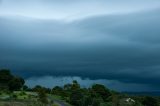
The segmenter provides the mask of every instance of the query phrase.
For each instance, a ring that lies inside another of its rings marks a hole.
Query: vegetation
[[[25,85],[24,86],[25,82],[24,79],[20,77],[12,75],[9,70],[3,69],[4,70],[0,70],[0,106],[160,106],[160,97],[144,96],[133,96],[116,92],[107,88],[103,85],[99,84],[95,84],[93,85],[89,88],[82,88],[78,82],[74,80],[71,84],[66,84],[62,87],[56,86],[52,89],[43,87],[37,84],[34,88],[30,88]]]
[[[18,90],[20,90],[23,86],[25,82],[23,78],[16,76],[12,75],[9,70],[5,69],[1,69],[3,70],[0,70],[0,88],[3,89],[7,89],[11,91]]]
[[[38,92],[39,101],[45,104],[49,103],[48,102],[46,93],[45,89],[40,89]]]

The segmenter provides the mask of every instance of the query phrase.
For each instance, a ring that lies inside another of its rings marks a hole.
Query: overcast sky
[[[52,87],[50,84],[56,81],[61,82],[57,85],[62,85],[60,78],[66,78],[69,82],[72,78],[76,78],[83,86],[96,82],[100,82],[111,88],[123,91],[127,90],[131,91],[135,90],[140,91],[152,91],[160,89],[160,85],[158,84],[160,81],[160,9],[160,0],[82,0],[0,0],[0,68],[9,68],[16,74],[21,75],[26,78],[28,85],[32,86],[39,83],[49,81],[47,86]],[[43,82],[41,78],[44,78]]]
[[[1,3],[0,11],[0,15],[11,15],[15,16],[15,15],[43,19],[47,19],[66,20],[71,20],[76,19],[85,18],[89,16],[93,16],[111,14],[118,14],[129,13],[133,12],[146,11],[150,9],[158,8],[160,3],[160,1],[158,0],[131,0],[133,1],[125,0],[85,0],[2,0]]]

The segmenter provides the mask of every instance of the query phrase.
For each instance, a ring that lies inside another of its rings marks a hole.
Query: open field
[[[38,101],[38,96],[36,92],[28,92],[16,91],[10,94],[4,93],[5,92],[1,93],[0,98],[0,106],[46,106],[46,105],[41,103],[41,102]],[[62,101],[60,96],[52,95],[48,95],[47,98],[49,102],[47,105],[48,106],[71,106],[63,100]]]

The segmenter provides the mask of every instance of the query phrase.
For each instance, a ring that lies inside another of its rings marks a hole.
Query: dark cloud
[[[46,76],[42,77],[33,77],[29,78],[26,80],[26,84],[30,87],[34,87],[36,85],[42,85],[46,87],[53,88],[53,87],[58,85],[59,86],[63,86],[63,85],[68,83],[72,83],[73,80],[77,80],[79,84],[83,87],[89,87],[93,84],[97,83],[106,85],[108,88],[113,89],[117,91],[135,91],[137,92],[144,91],[142,92],[147,91],[152,91],[153,89],[156,90],[158,90],[154,88],[154,87],[142,84],[130,83],[125,83],[114,80],[108,80],[104,79],[92,80],[88,78],[82,79],[81,77],[71,76],[73,77],[69,76],[65,77],[64,76],[56,77],[49,76]]]
[[[79,76],[83,78],[117,80],[123,83],[131,83],[144,84],[152,86],[156,88],[160,88],[160,86],[156,84],[160,81],[160,54],[160,36],[159,38],[160,30],[160,23],[159,21],[160,17],[159,10],[148,11],[148,12],[123,15],[102,16],[86,18],[82,20],[78,20],[73,22],[68,23],[64,23],[59,21],[45,20],[39,20],[21,17],[1,17],[0,20],[0,66],[9,68],[22,75],[27,78],[35,76],[44,76],[48,75],[59,76]]]

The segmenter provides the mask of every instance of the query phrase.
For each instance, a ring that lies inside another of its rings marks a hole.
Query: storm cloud
[[[150,0],[146,2],[143,0],[137,1],[132,3],[125,0],[115,3],[103,0],[99,2],[95,1],[91,2],[90,0],[86,1],[71,1],[66,3],[66,1],[61,2],[48,0],[46,2],[43,0],[31,2],[31,1],[19,2],[17,5],[18,0],[13,1],[9,0],[1,2],[0,9],[0,32],[0,68],[10,68],[17,74],[23,75],[27,80],[33,77],[56,76],[78,76],[82,78],[88,78],[93,81],[101,79],[103,83],[106,80],[118,82],[120,90],[122,85],[127,86],[126,84],[132,84],[145,85],[141,88],[145,90],[156,90],[160,88],[158,84],[160,81],[160,26],[160,8],[158,8],[160,2],[155,0],[154,2]],[[23,7],[24,3],[35,5],[29,8],[28,6],[24,7],[21,11],[16,9]],[[67,7],[72,5],[72,7],[65,11],[61,8],[62,6]],[[40,9],[45,9],[49,14],[40,13]],[[87,13],[81,6],[85,4],[84,9],[90,8]],[[57,8],[59,12],[54,12],[55,8]],[[131,4],[137,5],[136,9]],[[111,85],[112,89],[117,87]],[[89,4],[94,4],[91,6],[87,7]],[[53,10],[52,5],[56,6]],[[101,7],[100,9],[96,9],[96,7]],[[37,12],[39,11],[36,15],[32,15]],[[33,13],[30,9],[34,9]],[[108,8],[105,7],[109,4]],[[46,5],[49,8],[45,8]],[[74,11],[73,8],[77,8]],[[123,8],[120,11],[119,8]],[[141,87],[136,85],[135,87]],[[129,89],[134,86],[130,86]],[[126,90],[125,86],[123,90]],[[9,12],[12,8],[13,10]],[[34,7],[37,6],[37,9]]]

